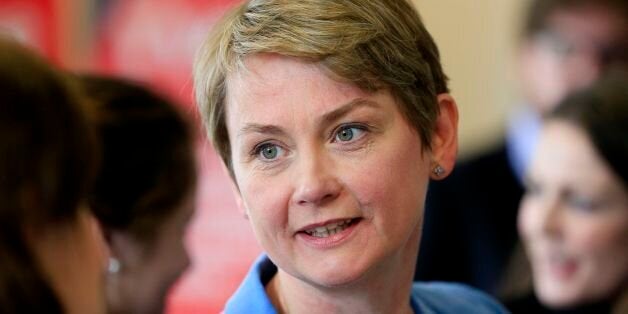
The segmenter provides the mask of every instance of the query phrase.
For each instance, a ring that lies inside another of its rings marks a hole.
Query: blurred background
[[[70,70],[94,72],[121,76],[145,83],[176,101],[191,115],[196,117],[193,103],[191,69],[194,53],[213,23],[230,7],[240,1],[226,0],[0,0],[0,32],[8,32],[41,53],[54,63]],[[461,158],[467,157],[498,142],[504,135],[504,123],[520,98],[516,81],[515,53],[520,19],[528,0],[413,0],[440,49],[445,70],[450,78],[452,92],[460,107]],[[168,313],[217,313],[236,288],[260,250],[246,221],[235,205],[227,176],[222,170],[218,158],[202,138],[198,150],[202,170],[197,212],[188,234],[187,242],[194,264],[177,285],[169,298]],[[198,124],[199,135],[203,133]]]

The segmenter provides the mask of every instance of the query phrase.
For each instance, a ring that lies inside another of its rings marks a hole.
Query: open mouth
[[[358,222],[360,218],[354,218],[352,219],[348,219],[337,221],[332,222],[327,224],[323,226],[313,227],[315,228],[308,229],[301,231],[313,237],[321,238],[325,238],[341,232]]]
[[[545,260],[547,266],[554,276],[557,276],[564,279],[569,278],[574,274],[578,267],[577,259],[569,255],[565,254],[561,252],[552,252]]]

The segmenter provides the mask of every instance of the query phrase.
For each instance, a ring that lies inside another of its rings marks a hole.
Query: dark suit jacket
[[[471,285],[494,294],[501,275],[518,240],[516,225],[517,211],[523,191],[522,187],[511,170],[506,153],[505,142],[497,148],[471,159],[459,163],[449,177],[441,181],[432,181],[428,190],[423,234],[416,272],[415,280],[430,280],[457,281]]]

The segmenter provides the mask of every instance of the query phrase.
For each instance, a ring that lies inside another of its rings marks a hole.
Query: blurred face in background
[[[119,273],[111,274],[108,279],[108,301],[113,313],[155,314],[164,312],[166,298],[172,286],[188,267],[190,263],[189,256],[184,243],[187,227],[194,212],[194,196],[190,194],[174,213],[162,222],[155,232],[155,237],[151,243],[141,240],[126,232],[115,231],[112,233],[114,249],[121,263]]]
[[[620,15],[603,7],[585,6],[568,9],[559,9],[549,15],[547,22],[547,29],[525,40],[519,52],[521,82],[524,95],[529,103],[535,110],[541,114],[550,110],[567,94],[572,91],[587,86],[599,77],[604,66],[613,58],[615,53],[627,53],[618,51],[617,45],[628,36],[627,25]]]
[[[583,131],[567,122],[555,120],[548,123],[544,129],[529,174],[526,193],[522,201],[519,216],[519,229],[532,265],[535,292],[543,303],[552,307],[566,307],[610,298],[626,287],[628,280],[628,194],[625,187],[595,150],[589,139]]]

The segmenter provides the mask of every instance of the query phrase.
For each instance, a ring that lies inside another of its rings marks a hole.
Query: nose
[[[539,231],[548,236],[555,237],[559,237],[561,233],[562,217],[562,211],[560,201],[557,197],[556,199],[550,199],[546,200],[540,204],[538,221],[538,225]]]
[[[321,154],[307,154],[309,155],[299,160],[294,173],[294,179],[296,183],[292,201],[295,204],[301,206],[322,206],[334,200],[340,195],[342,188],[337,175],[333,160]]]

